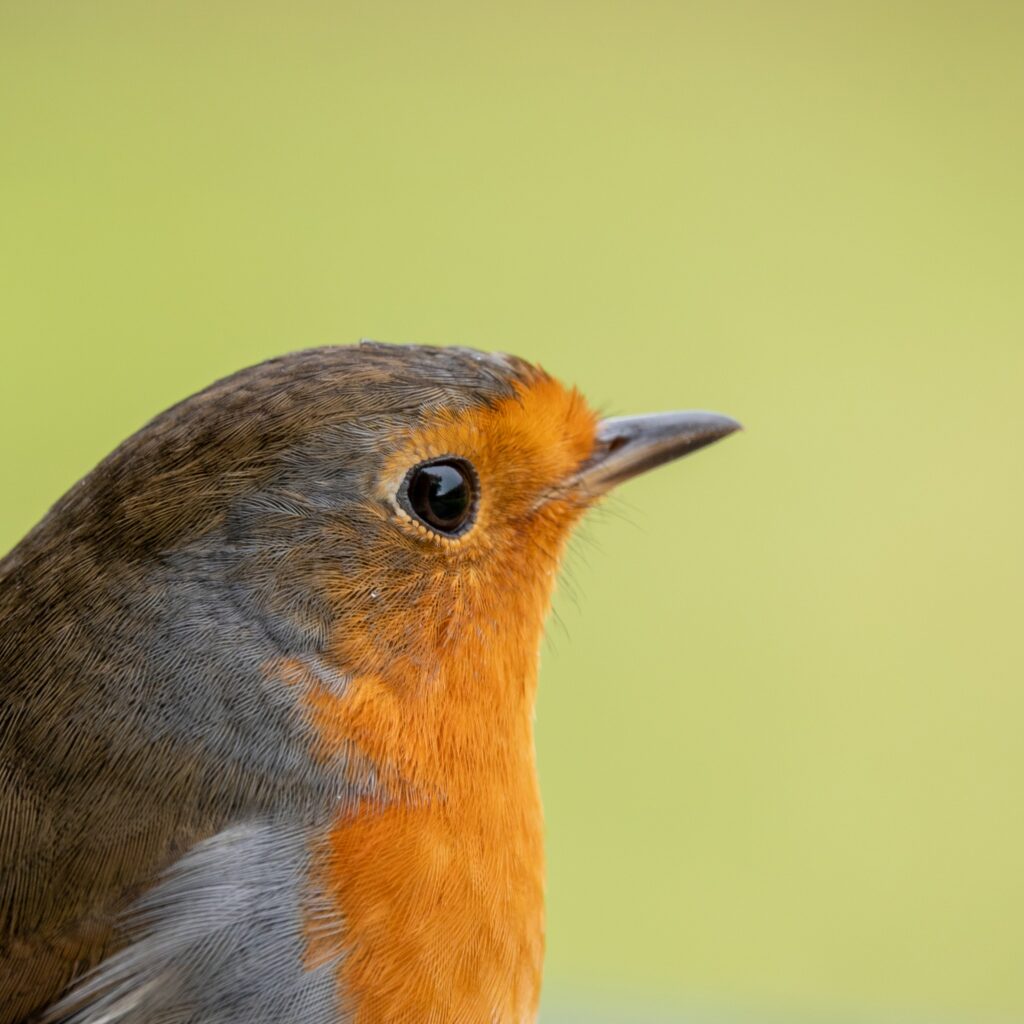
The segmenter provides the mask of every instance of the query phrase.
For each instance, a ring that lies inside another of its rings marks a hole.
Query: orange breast
[[[517,1024],[535,1019],[540,986],[544,940],[542,819],[534,765],[530,699],[524,691],[521,707],[487,722],[480,699],[465,704],[443,687],[420,696],[416,715],[409,716],[408,695],[397,696],[390,685],[375,677],[361,677],[339,698],[319,694],[314,712],[322,735],[341,737],[384,769],[381,784],[390,795],[383,803],[365,803],[335,822],[315,871],[336,928],[316,929],[314,959],[342,954],[339,970],[340,989],[358,1024],[399,1024],[428,1021]]]

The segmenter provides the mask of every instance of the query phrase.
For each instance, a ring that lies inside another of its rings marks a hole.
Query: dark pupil
[[[446,532],[454,532],[466,521],[470,508],[472,495],[469,481],[464,470],[452,463],[439,462],[422,467],[415,472],[409,486],[409,502],[416,514],[433,527]]]

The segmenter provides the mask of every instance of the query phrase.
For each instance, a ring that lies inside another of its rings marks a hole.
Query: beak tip
[[[733,433],[743,431],[744,425],[731,417],[719,414],[712,414],[719,423],[719,437],[723,438]]]
[[[740,432],[745,428],[740,422],[730,417],[715,413],[698,413],[693,415],[691,430],[688,440],[681,440],[676,456],[681,456],[718,442],[735,433]]]

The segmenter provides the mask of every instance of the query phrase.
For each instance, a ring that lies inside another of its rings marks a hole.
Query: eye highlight
[[[470,463],[463,459],[447,457],[414,466],[407,474],[398,492],[398,502],[412,517],[443,536],[456,537],[467,532],[475,517],[479,488],[477,475]]]

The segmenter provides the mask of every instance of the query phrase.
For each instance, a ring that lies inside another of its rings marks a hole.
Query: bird
[[[566,541],[583,514],[623,481],[724,438],[740,424],[714,412],[677,412],[599,419],[580,393],[523,358],[468,349],[365,342],[303,350],[239,371],[173,406],[131,436],[72,488],[0,563],[0,1024],[522,1024],[536,1020],[544,951],[544,853],[533,727],[541,639]]]

